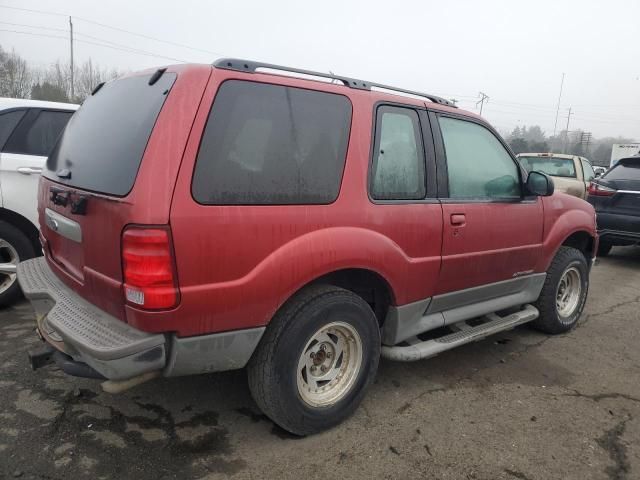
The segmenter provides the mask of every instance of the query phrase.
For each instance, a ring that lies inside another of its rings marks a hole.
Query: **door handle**
[[[466,222],[466,216],[463,214],[451,214],[450,219],[450,221],[451,225],[456,226],[464,226]]]
[[[36,174],[40,174],[42,172],[42,168],[36,167],[18,167],[17,170],[20,173],[26,175]]]

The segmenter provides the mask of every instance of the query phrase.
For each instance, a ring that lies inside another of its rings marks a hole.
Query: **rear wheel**
[[[348,417],[358,406],[376,373],[380,354],[380,334],[377,320],[369,305],[360,297],[349,291],[329,285],[314,285],[303,290],[284,306],[271,322],[248,366],[249,386],[256,403],[276,424],[296,435],[308,435],[333,427]]]
[[[11,224],[0,220],[0,306],[8,306],[16,302],[22,295],[20,287],[17,281],[17,264],[21,261],[35,257],[35,252],[34,247],[28,237],[20,230]]]
[[[548,271],[542,291],[534,305],[538,308],[540,315],[531,325],[549,334],[556,334],[566,332],[575,326],[583,310],[588,290],[588,266],[585,257],[579,250],[569,247],[561,247],[554,258]]]

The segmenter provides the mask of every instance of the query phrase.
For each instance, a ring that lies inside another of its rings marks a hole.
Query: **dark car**
[[[597,216],[597,224],[600,237],[600,243],[598,251],[598,256],[604,256],[608,254],[613,246],[634,245],[640,243],[640,154],[632,157],[622,159],[603,176],[593,181],[589,188],[588,200],[595,208]]]

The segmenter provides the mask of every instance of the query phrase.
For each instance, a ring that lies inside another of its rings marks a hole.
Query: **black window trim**
[[[407,103],[384,101],[378,101],[374,103],[372,110],[372,121],[367,180],[367,193],[369,201],[374,204],[386,205],[401,204],[425,204],[439,203],[437,196],[437,178],[436,155],[430,118],[428,117],[426,107],[422,107]],[[379,109],[386,106],[409,109],[415,111],[418,117],[419,128],[422,145],[425,178],[425,197],[418,199],[377,199],[372,196],[373,178],[373,171],[377,141],[377,132],[379,128],[379,118],[381,118],[378,114]]]
[[[527,173],[517,159],[515,155],[509,146],[494,128],[488,123],[477,118],[455,113],[441,111],[432,109],[428,109],[431,120],[435,146],[438,170],[438,198],[442,203],[451,204],[482,203],[537,203],[537,196],[525,195],[524,186]],[[521,189],[521,194],[520,198],[508,199],[481,197],[457,198],[451,198],[449,195],[449,187],[448,170],[443,138],[439,121],[439,117],[446,117],[469,122],[474,123],[489,130],[505,149],[514,163],[518,172]]]
[[[321,88],[302,87],[285,83],[281,83],[276,81],[247,79],[244,77],[231,76],[233,77],[226,78],[216,86],[215,95],[208,106],[208,110],[202,130],[199,132],[198,147],[196,151],[190,180],[189,189],[190,194],[193,201],[200,206],[207,207],[237,207],[241,206],[260,207],[288,207],[309,206],[325,206],[335,204],[341,197],[343,184],[351,147],[354,117],[354,107],[351,98],[347,95],[340,93],[328,91]],[[225,203],[204,203],[195,198],[193,191],[197,161],[204,139],[204,134],[216,100],[220,92],[222,86],[226,83],[232,81],[270,85],[297,89],[339,96],[345,98],[348,103],[350,110],[350,116],[347,135],[347,142],[342,169],[339,178],[339,184],[337,194],[330,202],[316,203],[268,203],[263,204],[249,203],[237,203],[233,204]],[[191,131],[190,136],[194,133]]]
[[[38,118],[41,112],[45,111],[50,112],[57,112],[74,114],[76,110],[72,110],[60,108],[36,107],[17,107],[9,109],[2,110],[2,114],[15,110],[26,110],[26,112],[16,126],[11,134],[7,139],[4,145],[0,146],[2,153],[31,156],[47,156],[45,155],[36,155],[27,153],[8,150],[5,149],[6,146],[11,144],[14,136],[24,135],[32,126]]]

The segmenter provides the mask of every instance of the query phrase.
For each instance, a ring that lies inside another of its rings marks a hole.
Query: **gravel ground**
[[[102,393],[99,382],[68,377],[50,366],[32,373],[25,352],[39,345],[33,330],[33,313],[27,302],[0,312],[0,478],[118,478],[155,479],[168,478],[330,478],[539,479],[639,479],[640,471],[640,249],[617,248],[593,269],[587,307],[577,329],[565,335],[550,337],[524,327],[477,342],[418,363],[404,364],[382,361],[376,382],[356,414],[341,426],[311,438],[297,439],[278,428],[258,411],[249,394],[244,371],[194,377],[155,380],[117,396]]]

